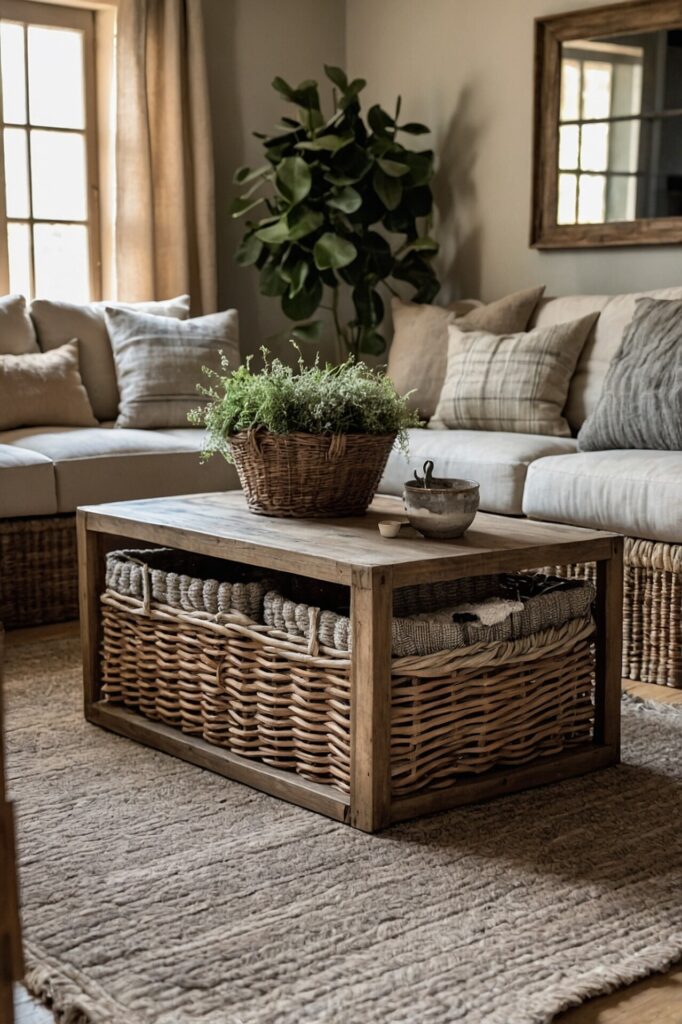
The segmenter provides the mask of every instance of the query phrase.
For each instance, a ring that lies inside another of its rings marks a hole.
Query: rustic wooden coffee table
[[[240,491],[122,502],[82,508],[78,512],[79,571],[86,719],[105,728],[366,831],[374,831],[394,822],[434,811],[575,776],[619,761],[621,664],[622,538],[607,533],[479,513],[469,531],[457,541],[431,541],[416,537],[381,539],[377,529],[377,520],[401,513],[401,503],[395,498],[378,497],[365,517],[331,520],[287,520],[250,515]],[[282,770],[254,762],[101,699],[100,649],[101,639],[100,595],[104,589],[105,554],[113,548],[150,543],[349,586],[353,635],[351,698],[351,795]],[[392,592],[395,587],[516,570],[585,562],[597,562],[597,642],[594,733],[592,743],[521,766],[488,771],[485,776],[450,787],[402,797],[392,797],[390,779],[391,651]]]

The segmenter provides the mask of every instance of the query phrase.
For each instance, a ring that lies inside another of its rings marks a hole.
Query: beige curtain
[[[183,293],[191,294],[193,314],[212,312],[216,309],[216,278],[213,156],[201,0],[119,0],[117,25],[116,204],[116,273],[118,298],[125,301],[164,299]]]

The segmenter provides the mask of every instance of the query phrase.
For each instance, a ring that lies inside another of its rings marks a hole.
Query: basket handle
[[[250,428],[247,432],[247,443],[253,456],[260,458],[262,458],[261,441],[261,432],[259,428]]]
[[[332,435],[325,459],[332,462],[339,460],[344,455],[346,447],[346,435],[338,433]]]
[[[318,627],[320,613],[320,609],[315,607],[309,607],[308,611],[309,625],[309,634],[308,655],[315,657],[319,652]]]

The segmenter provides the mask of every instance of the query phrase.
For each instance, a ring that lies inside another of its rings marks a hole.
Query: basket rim
[[[292,431],[285,433],[276,433],[264,427],[260,426],[239,431],[227,436],[226,441],[230,442],[236,439],[246,439],[252,434],[258,434],[262,436],[278,440],[285,439],[304,439],[327,440],[338,437],[378,440],[384,441],[396,438],[398,431],[394,431],[380,434],[376,433],[343,432],[337,433],[331,431],[315,433],[302,431]]]

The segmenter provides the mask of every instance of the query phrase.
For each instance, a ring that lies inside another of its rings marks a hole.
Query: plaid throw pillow
[[[483,331],[463,331],[452,323],[449,327],[447,372],[435,416],[448,428],[509,432],[556,436],[570,436],[570,428],[562,413],[567,397],[569,385],[581,351],[598,314],[593,313],[578,320],[520,333],[496,335]]]

